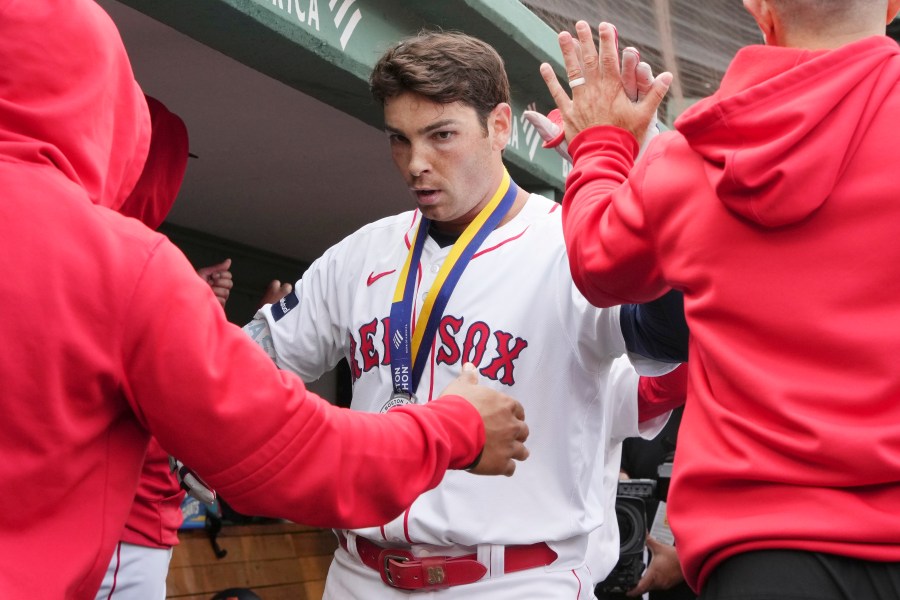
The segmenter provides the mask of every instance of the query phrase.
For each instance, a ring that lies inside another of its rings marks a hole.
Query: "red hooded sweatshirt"
[[[802,549],[882,561],[900,561],[900,367],[900,208],[896,188],[896,147],[900,134],[900,50],[893,40],[879,35],[828,52],[753,46],[738,52],[717,93],[695,105],[676,122],[676,131],[658,136],[631,172],[638,145],[631,135],[612,126],[583,130],[568,147],[575,161],[564,200],[564,227],[574,280],[589,300],[600,305],[647,301],[672,288],[682,290],[691,334],[688,398],[680,433],[669,512],[687,581],[697,590],[720,561],[737,553],[764,548]]]
[[[188,134],[184,122],[153,97],[146,97],[151,119],[151,138],[148,155],[141,174],[134,188],[119,209],[119,213],[136,218],[153,230],[160,226],[171,209],[182,184],[188,161]],[[134,500],[121,537],[122,542],[157,548],[170,548],[178,543],[178,530],[183,520],[181,505],[185,492],[181,489],[169,467],[168,455],[155,438],[151,438],[148,447]]]
[[[278,516],[318,526],[356,527],[376,525],[394,518],[420,493],[438,484],[446,469],[470,465],[484,444],[484,426],[475,408],[459,397],[376,415],[338,409],[308,392],[298,378],[280,371],[243,331],[227,322],[212,292],[168,239],[116,212],[137,182],[148,153],[151,120],[114,24],[91,0],[48,0],[40,2],[0,2],[0,340],[0,457],[0,597],[93,599],[121,533],[133,499],[150,432],[168,449],[194,468],[240,512]]]

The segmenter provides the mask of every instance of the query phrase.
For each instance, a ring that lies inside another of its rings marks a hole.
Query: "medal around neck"
[[[387,403],[383,405],[379,412],[384,413],[395,407],[410,404],[418,404],[417,397],[413,394],[401,391],[394,391],[391,395]]]
[[[416,389],[420,380],[444,310],[452,292],[474,254],[491,232],[497,227],[514,203],[519,189],[511,179],[508,172],[504,170],[501,182],[488,203],[467,227],[453,245],[428,292],[418,316],[418,323],[413,331],[412,321],[415,305],[416,275],[430,222],[423,216],[411,241],[409,250],[398,280],[390,311],[391,368],[392,382],[394,393],[383,411],[399,404],[401,395],[406,397],[405,404],[416,401],[411,392]]]

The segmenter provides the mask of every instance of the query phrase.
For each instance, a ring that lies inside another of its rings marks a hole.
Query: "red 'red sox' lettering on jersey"
[[[435,344],[435,363],[456,366],[469,361],[477,366],[483,376],[509,386],[515,385],[514,363],[528,346],[527,340],[498,329],[493,331],[489,325],[482,321],[475,321],[466,326],[464,318],[448,315],[441,319]],[[362,374],[380,366],[390,366],[389,316],[380,320],[374,319],[360,326],[356,333],[349,336],[349,360],[352,377],[355,382]]]

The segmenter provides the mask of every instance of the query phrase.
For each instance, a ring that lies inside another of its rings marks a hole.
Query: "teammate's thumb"
[[[646,545],[648,549],[652,552],[657,553],[662,549],[666,547],[667,545],[653,537],[647,534],[646,539]]]
[[[473,363],[468,362],[464,363],[460,377],[461,381],[472,384],[478,384],[478,373],[477,369]]]

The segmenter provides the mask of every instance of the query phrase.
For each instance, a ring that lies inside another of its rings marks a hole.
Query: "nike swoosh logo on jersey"
[[[396,269],[376,274],[373,272],[368,276],[367,281],[367,287],[372,285],[378,280],[383,277],[393,273],[397,270]]]

